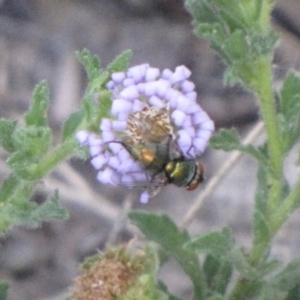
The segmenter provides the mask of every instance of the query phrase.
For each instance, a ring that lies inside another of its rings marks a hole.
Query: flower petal
[[[180,149],[186,147],[190,147],[192,143],[191,138],[188,133],[184,130],[180,130],[177,132],[178,140],[178,145]]]
[[[123,72],[116,72],[112,74],[111,77],[113,81],[117,83],[121,83],[125,78],[125,73]]]
[[[113,130],[118,131],[124,131],[126,129],[127,123],[126,121],[121,121],[116,120],[112,121],[112,126]]]
[[[152,81],[156,80],[157,78],[160,74],[160,70],[157,68],[148,68],[146,72],[145,81],[149,82]]]
[[[133,80],[137,83],[143,80],[144,78],[147,70],[149,66],[149,64],[144,64],[129,68],[127,72],[127,76],[133,78]]]
[[[104,151],[102,150],[104,150],[102,145],[92,145],[94,146],[90,146],[89,149],[90,155],[93,157],[97,155],[98,155]]]
[[[172,114],[171,113],[171,117],[174,122],[177,126],[181,126],[183,123],[186,117],[186,114],[183,112],[179,110],[174,110]]]
[[[97,180],[104,184],[110,184],[115,185],[115,184],[112,180],[112,179],[114,172],[111,168],[107,168],[103,171],[98,172],[97,176]]]
[[[121,91],[120,96],[122,98],[126,100],[133,100],[137,98],[138,98],[139,94],[138,89],[135,85],[133,86],[128,86],[124,89]]]
[[[110,119],[104,118],[103,118],[101,122],[100,129],[102,131],[111,131],[112,129],[112,123]]]
[[[99,155],[95,157],[90,161],[93,167],[97,170],[101,169],[102,168],[105,163],[106,165],[107,159],[104,155]]]
[[[120,162],[117,156],[114,156],[110,157],[107,163],[107,165],[108,165],[114,169],[117,169],[120,164]]]
[[[128,112],[132,110],[132,103],[128,101],[121,99],[115,99],[112,104],[111,112],[113,115],[117,115],[119,113],[124,112]]]
[[[147,204],[149,200],[150,197],[147,191],[143,191],[145,192],[141,193],[140,198],[140,202],[144,204]]]
[[[91,133],[85,130],[83,130],[76,133],[76,138],[78,142],[82,145],[87,145],[88,143],[88,138],[90,134]]]
[[[182,92],[184,93],[188,93],[194,91],[195,87],[195,84],[192,82],[188,80],[186,80],[181,83]]]
[[[148,100],[151,105],[158,108],[162,108],[165,107],[165,103],[158,97],[157,96],[153,96],[148,99],[150,100]]]
[[[204,151],[206,147],[207,141],[206,141],[201,138],[195,138],[193,139],[193,143],[195,150],[196,154],[202,154]]]

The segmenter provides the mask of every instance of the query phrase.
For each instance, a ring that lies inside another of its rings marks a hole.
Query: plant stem
[[[257,64],[259,78],[256,78],[254,86],[256,94],[258,95],[261,107],[261,111],[264,121],[267,134],[267,141],[269,157],[270,169],[268,177],[270,188],[268,203],[268,214],[271,218],[272,213],[278,208],[278,205],[281,199],[282,191],[282,180],[283,156],[279,131],[277,123],[275,104],[273,97],[272,85],[271,84],[272,80],[271,65],[271,58],[267,57],[263,57]]]
[[[270,225],[270,230],[275,233],[279,230],[283,223],[284,223],[291,213],[293,213],[295,209],[299,207],[300,203],[300,178],[297,183],[295,185],[292,190],[288,195],[287,197],[281,204],[274,213],[271,220]]]
[[[283,155],[280,140],[279,130],[277,124],[275,104],[273,97],[272,85],[271,62],[271,57],[261,57],[256,64],[256,70],[259,75],[252,79],[251,88],[258,96],[261,108],[261,113],[264,120],[267,137],[267,141],[269,158],[268,183],[270,187],[267,211],[267,221],[271,228],[271,234],[265,241],[258,244],[254,244],[252,250],[249,255],[249,261],[254,268],[261,263],[269,250],[271,244],[271,240],[286,218],[287,214],[286,212],[284,217],[283,213],[278,211],[279,206],[281,200],[283,184],[282,183]],[[240,276],[229,298],[231,300],[236,300],[245,299],[255,293],[253,289],[256,284],[256,282],[252,280],[248,280]],[[289,206],[288,206],[286,211],[290,211]]]
[[[78,151],[78,144],[74,138],[71,138],[66,140],[57,146],[57,148],[55,149],[47,155],[46,155],[44,159],[40,161],[38,165],[32,166],[29,168],[29,172],[32,174],[33,178],[41,178],[43,177],[51,171],[57,164],[71,156],[75,155]]]

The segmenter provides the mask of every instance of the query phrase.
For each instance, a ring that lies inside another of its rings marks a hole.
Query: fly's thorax
[[[170,183],[172,183],[180,187],[184,186],[188,187],[189,185],[193,180],[197,171],[198,166],[195,160],[189,160],[177,159],[179,160],[174,160],[170,161],[166,164],[165,169],[166,174],[170,181]]]
[[[127,149],[134,159],[138,161],[138,163],[144,167],[145,169],[153,171],[153,173],[157,173],[162,172],[166,163],[168,159],[168,150],[166,146],[162,144],[152,143],[146,143],[144,144],[138,144],[127,148]]]

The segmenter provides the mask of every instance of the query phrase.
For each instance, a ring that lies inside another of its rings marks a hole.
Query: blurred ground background
[[[243,136],[260,119],[254,98],[239,86],[229,88],[222,85],[223,64],[219,57],[210,49],[206,41],[199,40],[192,33],[189,16],[184,10],[182,1],[160,0],[92,0],[82,1],[0,0],[0,116],[21,120],[22,113],[26,111],[35,85],[44,79],[49,83],[51,104],[49,113],[52,127],[58,132],[63,120],[78,107],[86,84],[85,74],[76,59],[75,51],[85,48],[100,56],[103,67],[126,49],[133,49],[132,65],[147,62],[156,67],[173,69],[178,65],[185,64],[192,72],[192,79],[196,84],[199,102],[219,127],[237,126]],[[27,230],[23,228],[12,228],[0,242],[0,279],[11,279],[10,300],[62,299],[77,273],[78,264],[88,255],[96,253],[97,249],[103,249],[108,239],[112,240],[115,221],[119,220],[125,197],[138,197],[135,193],[125,195],[124,188],[105,187],[96,182],[95,172],[86,161],[73,160],[63,165],[41,184],[35,196],[37,200],[44,199],[49,192],[58,186],[63,204],[71,214],[69,221],[46,223],[38,230]],[[191,234],[213,230],[228,226],[232,228],[238,242],[247,246],[251,240],[251,229],[250,224],[256,180],[256,164],[246,156],[230,173],[210,198],[206,200],[196,218],[189,227]],[[298,0],[280,0],[274,12],[274,24],[281,32],[281,39],[275,54],[274,69],[278,85],[287,68],[300,66],[300,22],[299,18],[300,4]],[[136,201],[134,207],[150,211],[167,213],[179,223],[184,214],[201,193],[201,188],[191,194],[175,187],[168,187],[147,205],[142,206]],[[286,260],[300,255],[299,216],[298,211],[281,231],[272,250],[272,256]],[[191,292],[188,280],[184,277],[175,264],[170,263],[162,269],[160,276],[169,286],[171,291],[188,300]],[[228,158],[228,154],[208,149],[203,157],[207,181]],[[290,181],[295,180],[297,171],[293,164],[296,158],[296,149],[295,156],[291,156],[286,163],[286,172]],[[128,241],[132,236],[132,231],[123,229],[117,236],[117,243]],[[8,172],[4,163],[6,155],[0,151],[1,165],[0,172],[1,180]]]

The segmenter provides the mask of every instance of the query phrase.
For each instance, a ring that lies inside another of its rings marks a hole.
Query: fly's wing
[[[155,188],[164,186],[168,184],[168,181],[164,173],[159,173],[154,176],[148,172],[144,172],[128,173],[123,175],[116,173],[113,174],[111,178],[112,182],[118,186],[135,187],[147,188],[147,189],[151,188]]]
[[[184,157],[182,152],[175,141],[170,137],[170,138],[167,145],[168,149],[169,159],[171,161],[177,159],[182,159]]]

